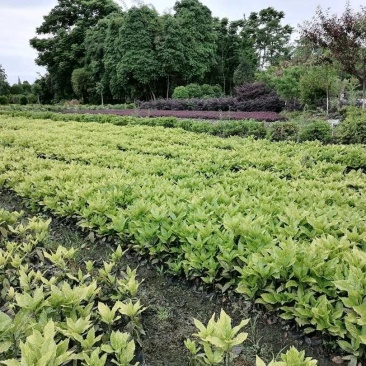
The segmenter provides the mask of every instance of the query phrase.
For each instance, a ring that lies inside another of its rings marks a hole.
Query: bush
[[[298,137],[299,129],[299,125],[293,122],[277,122],[272,124],[269,135],[269,139],[272,141],[297,141]]]
[[[254,83],[246,83],[241,86],[236,88],[236,96],[238,103],[238,110],[254,111],[253,107],[258,111],[269,111],[280,112],[284,108],[284,104],[281,100],[278,94],[263,83],[259,82]]]
[[[299,140],[302,141],[315,141],[315,140],[319,141],[323,143],[330,143],[332,139],[332,128],[330,124],[328,122],[324,121],[316,121],[311,123],[304,126],[301,130],[299,134]]]
[[[0,96],[0,105],[7,105],[9,102],[9,100],[7,96]]]
[[[19,100],[19,104],[22,105],[27,105],[28,103],[28,98],[24,95],[22,95]]]
[[[186,86],[179,86],[175,88],[173,94],[172,99],[183,99],[202,98],[206,99],[207,98],[218,98],[222,96],[222,88],[218,85],[212,86],[208,84],[199,85],[195,83],[193,83]]]
[[[223,122],[213,125],[212,134],[222,137],[238,136],[243,137],[247,137],[251,136],[257,139],[262,139],[266,137],[267,130],[264,124],[256,121],[233,121],[231,122]]]
[[[203,94],[201,86],[197,84],[193,83],[192,84],[188,84],[186,87],[186,89],[188,93],[188,98],[202,98],[203,96]]]
[[[263,83],[259,82],[254,82],[256,83],[246,83],[241,86],[240,86],[235,89],[236,93],[236,96],[239,101],[245,101],[252,100],[264,97],[264,96],[275,95],[276,93]]]
[[[364,110],[363,113],[354,113],[347,116],[345,120],[337,127],[336,132],[336,137],[339,143],[348,144],[355,144],[357,143],[362,144],[366,144],[366,113]]]
[[[173,99],[184,99],[189,98],[189,95],[187,90],[186,87],[182,86],[179,86],[175,88],[172,96]]]
[[[235,98],[231,97],[214,98],[200,99],[196,98],[188,99],[159,99],[155,101],[141,102],[138,103],[138,107],[141,109],[174,110],[179,111],[187,110],[202,111],[224,111],[222,112],[231,111],[254,112],[279,112],[282,110],[283,104],[275,95],[269,95],[264,98],[259,98],[252,100],[239,101]]]

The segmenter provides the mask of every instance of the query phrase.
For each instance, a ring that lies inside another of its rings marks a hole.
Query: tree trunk
[[[328,116],[329,113],[329,87],[327,84],[326,99],[327,99],[326,102],[326,112]]]
[[[170,82],[170,75],[168,75],[167,80],[167,88],[166,99],[169,99]]]
[[[363,66],[363,84],[362,82],[363,87],[362,104],[362,109],[365,109],[365,102],[366,86],[366,59],[364,55]]]

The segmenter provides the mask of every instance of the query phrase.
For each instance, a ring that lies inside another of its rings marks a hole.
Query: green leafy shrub
[[[295,347],[291,347],[285,354],[281,354],[281,361],[272,361],[267,365],[270,366],[315,366],[319,363],[317,361],[309,357],[305,357],[305,352],[303,351],[298,351]],[[263,360],[262,360],[258,357],[257,356],[256,362],[256,366],[266,366],[266,365]]]
[[[203,94],[202,88],[199,84],[193,83],[192,84],[188,84],[186,87],[186,89],[188,93],[189,98],[202,98]]]
[[[7,96],[0,95],[0,105],[7,105],[9,102],[9,100]]]
[[[19,104],[22,105],[26,105],[28,104],[28,100],[27,96],[23,95],[22,95],[19,100]]]
[[[218,123],[212,126],[212,134],[223,137],[238,136],[243,137],[247,137],[251,136],[257,139],[264,139],[267,133],[267,130],[264,124],[259,122],[253,121],[233,121],[231,122],[224,122]]]
[[[173,94],[172,99],[181,99],[202,98],[218,98],[222,96],[222,88],[218,85],[213,86],[208,84],[201,85],[194,83],[183,86],[179,86],[175,88]]]
[[[243,332],[239,333],[243,327],[249,323],[249,319],[241,321],[239,325],[232,327],[232,319],[226,314],[224,310],[221,310],[220,315],[215,321],[215,313],[211,318],[206,326],[196,319],[194,319],[194,323],[199,332],[193,334],[196,340],[187,339],[184,343],[190,354],[190,366],[209,365],[215,365],[232,366],[235,358],[237,357],[233,351],[233,348],[242,345],[246,340],[249,334]],[[267,366],[316,366],[318,362],[309,357],[305,358],[305,351],[299,351],[292,346],[286,353],[280,355],[282,361],[271,361]],[[266,366],[263,360],[257,356],[256,359],[256,366]]]
[[[23,213],[10,212],[0,208],[0,363],[7,365],[37,365],[58,366],[66,364],[73,360],[84,360],[88,366],[104,366],[107,361],[121,365],[130,366],[138,364],[131,361],[135,358],[135,341],[141,342],[140,335],[144,333],[140,319],[141,314],[145,309],[136,298],[140,283],[136,278],[136,270],[132,270],[128,267],[121,275],[121,259],[124,253],[120,246],[111,254],[110,260],[99,266],[89,261],[80,269],[75,259],[76,249],[59,246],[55,252],[47,250],[41,247],[47,241],[49,221],[31,217],[28,221],[21,220]],[[119,331],[124,328],[129,331],[124,333]]]
[[[350,109],[349,113],[346,114],[346,118],[336,129],[336,137],[339,142],[345,144],[366,144],[366,111],[354,109]]]
[[[271,125],[269,133],[269,139],[272,141],[297,141],[298,137],[299,129],[299,125],[293,122],[276,122]]]
[[[305,125],[301,129],[299,135],[299,139],[302,143],[302,141],[319,141],[323,143],[330,143],[332,140],[332,127],[328,122],[324,121],[316,121]]]
[[[184,86],[179,86],[175,88],[172,97],[174,99],[185,99],[189,98],[189,94],[187,88]]]

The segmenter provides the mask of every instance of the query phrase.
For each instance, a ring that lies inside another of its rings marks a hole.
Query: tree
[[[305,66],[292,65],[287,63],[283,63],[278,66],[271,67],[266,70],[259,72],[256,77],[258,81],[262,81],[268,85],[274,88],[280,96],[285,102],[287,107],[300,101],[301,97],[300,83],[301,77],[305,74],[306,70]]]
[[[64,98],[72,96],[73,93],[71,81],[71,77],[73,70],[84,66],[85,56],[85,50],[84,41],[87,30],[94,26],[99,20],[112,13],[120,11],[119,7],[111,0],[59,0],[58,3],[44,19],[43,23],[36,31],[38,36],[30,40],[31,45],[39,53],[35,63],[41,66],[45,66],[52,79],[53,88],[57,98]]]
[[[31,94],[32,90],[32,87],[28,81],[23,81],[23,83],[21,83],[22,89],[23,89],[23,93],[27,94]]]
[[[354,12],[347,1],[345,11],[341,16],[335,15],[330,15],[329,12],[325,12],[319,7],[312,22],[307,22],[302,26],[301,31],[302,36],[308,41],[312,43],[314,51],[319,54],[327,50],[331,53],[332,57],[339,62],[344,72],[357,78],[363,86],[363,99],[365,99],[366,81],[366,9],[362,7],[360,12]]]
[[[279,61],[288,57],[290,52],[289,41],[294,28],[288,25],[282,25],[281,22],[284,18],[285,14],[281,11],[276,11],[273,7],[269,7],[257,13],[253,11],[245,21],[242,33],[242,37],[249,40],[257,52],[259,60],[259,67],[262,69],[266,67],[278,64]]]
[[[22,84],[16,83],[17,84],[13,84],[10,88],[10,94],[14,95],[18,95],[23,94],[23,88]]]
[[[9,93],[9,89],[10,89],[9,85],[7,81],[7,76],[5,70],[0,63],[0,95],[6,95]]]
[[[40,99],[41,90],[42,90],[40,83],[36,81],[36,83],[35,81],[31,87],[32,89],[32,93],[36,96],[37,100],[37,103],[40,104],[41,104]]]
[[[240,36],[240,31],[243,25],[243,20],[234,21],[230,21],[226,18],[221,19],[217,18],[214,18],[214,31],[216,34],[216,41],[217,49],[215,57],[215,62],[211,69],[207,79],[212,84],[220,84],[225,94],[233,94],[234,74],[241,61],[242,51],[242,40]]]
[[[239,59],[239,64],[234,72],[233,79],[235,85],[237,86],[241,85],[245,83],[250,83],[254,81],[255,73],[258,67],[258,58],[252,46],[248,44],[243,42],[244,44],[241,51]]]
[[[161,25],[159,16],[156,10],[144,5],[140,7],[131,7],[125,15],[119,31],[118,46],[120,48],[121,58],[117,64],[117,73],[118,77],[125,85],[130,85],[130,97],[134,98],[142,94],[148,95],[155,99],[153,84],[158,78],[161,73],[161,67],[158,60],[158,40],[161,33]]]
[[[89,101],[89,95],[94,86],[92,76],[90,72],[84,68],[80,68],[73,71],[71,79],[74,92],[77,97],[81,99],[83,103],[88,103]]]
[[[109,70],[109,73],[106,72],[106,58],[107,40],[110,27],[114,20],[122,17],[122,15],[118,13],[113,13],[99,21],[96,25],[87,31],[85,41],[84,41],[86,52],[85,65],[86,69],[90,72],[90,76],[93,80],[95,86],[94,90],[90,90],[91,95],[89,96],[91,100],[99,102],[101,95],[104,103],[104,94],[109,101],[113,98],[109,90],[109,85],[108,83],[110,78],[108,74],[112,74],[112,70]],[[118,36],[118,31],[117,34],[113,34],[113,38]],[[115,69],[118,59],[115,62]]]
[[[215,61],[216,47],[216,35],[214,31],[212,14],[209,8],[205,6],[197,0],[183,0],[176,2],[174,8],[175,12],[174,16],[177,20],[180,31],[180,41],[184,56],[182,71],[182,76],[189,82],[201,81],[205,75],[211,68]]]
[[[307,67],[305,72],[301,77],[299,85],[302,102],[312,107],[318,106],[320,101],[324,101],[326,98],[326,110],[328,115],[329,109],[329,98],[340,91],[340,80],[338,77],[338,70],[331,64],[323,64],[310,67]]]
[[[176,84],[181,82],[180,77],[183,72],[185,64],[185,51],[184,47],[180,41],[181,32],[179,26],[178,20],[170,14],[166,14],[161,18],[162,26],[162,34],[157,46],[158,54],[158,61],[161,67],[162,76],[166,79],[166,98],[169,98],[170,93],[174,80]]]

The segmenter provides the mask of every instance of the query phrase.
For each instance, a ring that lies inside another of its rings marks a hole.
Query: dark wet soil
[[[143,315],[143,324],[146,334],[143,340],[142,354],[143,360],[140,365],[151,366],[181,366],[188,365],[188,354],[185,350],[183,342],[196,331],[192,318],[196,318],[204,323],[208,321],[214,312],[218,314],[222,308],[232,317],[234,326],[244,319],[251,318],[251,321],[244,330],[250,334],[244,345],[236,350],[239,355],[235,361],[235,366],[251,366],[255,364],[255,354],[268,361],[285,351],[292,345],[306,351],[306,355],[316,358],[319,366],[328,366],[333,365],[332,358],[339,355],[339,351],[333,352],[322,345],[324,339],[314,337],[306,338],[297,331],[295,326],[284,322],[274,314],[270,314],[233,295],[224,296],[200,288],[183,280],[165,276],[160,270],[151,266],[147,260],[136,258],[135,254],[131,253],[125,255],[125,259],[132,268],[138,267],[138,272],[140,279],[144,279],[138,296],[147,308]],[[87,234],[82,233],[64,221],[53,218],[49,245],[55,248],[58,244],[84,248],[79,251],[80,260],[106,260],[111,249],[111,244],[101,241],[90,242]],[[0,192],[0,206],[8,210],[27,211],[21,200],[9,192]]]

